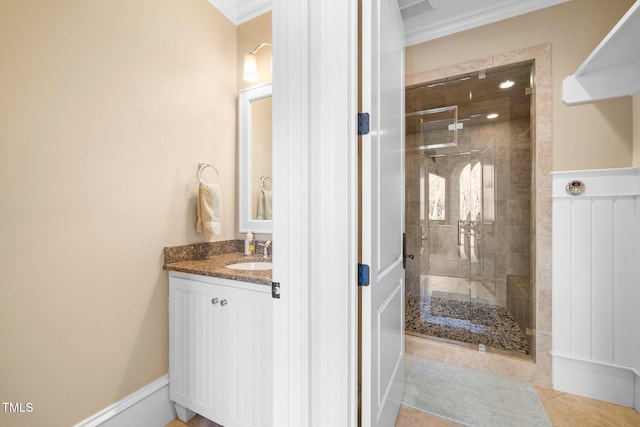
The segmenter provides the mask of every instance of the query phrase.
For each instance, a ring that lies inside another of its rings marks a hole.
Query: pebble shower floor
[[[472,344],[484,344],[488,349],[492,348],[524,355],[530,355],[529,344],[518,327],[507,307],[476,302],[465,301],[407,293],[405,298],[405,328],[407,333],[424,336],[429,336]]]

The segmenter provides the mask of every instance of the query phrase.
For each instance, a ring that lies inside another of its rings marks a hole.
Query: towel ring
[[[208,167],[210,167],[214,169],[216,173],[217,177],[216,184],[219,183],[220,176],[219,172],[216,167],[212,165],[207,163],[199,163],[199,165],[198,178],[201,183],[203,183],[202,175],[202,171]]]
[[[262,190],[266,190],[265,185],[265,180],[269,180],[271,183],[272,186],[272,179],[268,176],[262,175],[260,176],[261,186]]]

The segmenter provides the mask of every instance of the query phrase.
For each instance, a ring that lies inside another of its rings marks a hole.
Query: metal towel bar
[[[212,167],[215,171],[217,176],[216,184],[219,183],[220,176],[219,172],[216,167],[208,163],[201,162],[200,164],[199,162],[198,178],[201,183],[204,183],[202,176],[202,171],[208,167]]]

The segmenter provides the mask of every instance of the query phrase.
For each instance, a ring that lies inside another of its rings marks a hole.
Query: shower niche
[[[406,227],[408,253],[420,254],[406,266],[406,333],[469,346],[473,348],[527,358],[533,357],[533,312],[532,258],[533,166],[532,63],[523,63],[428,83],[406,89]]]

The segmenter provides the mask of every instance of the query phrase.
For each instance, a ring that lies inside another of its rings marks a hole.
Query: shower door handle
[[[414,259],[414,258],[413,254],[407,254],[406,251],[406,233],[403,233],[402,250],[402,258],[403,269],[406,269],[406,259]]]

